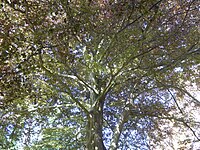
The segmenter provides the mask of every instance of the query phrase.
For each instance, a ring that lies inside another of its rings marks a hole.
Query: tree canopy
[[[192,148],[193,143],[200,143],[200,121],[194,117],[200,105],[200,100],[190,92],[191,86],[197,87],[195,91],[199,90],[200,57],[199,40],[199,2],[194,0],[173,0],[169,1],[161,0],[40,0],[4,0],[1,2],[0,19],[0,113],[1,118],[0,125],[0,149],[17,149],[21,146],[25,149],[50,149],[54,150],[69,149],[105,150],[150,149],[158,147],[174,147],[172,137],[175,128],[180,128],[191,135],[179,143],[190,142],[189,148]],[[163,142],[168,139],[167,144]],[[183,148],[180,143],[179,148]]]

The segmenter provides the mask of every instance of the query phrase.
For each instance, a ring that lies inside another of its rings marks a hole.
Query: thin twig
[[[183,116],[184,114],[184,113],[180,107],[176,99],[172,93],[169,89],[167,89],[170,94],[172,97],[178,109],[181,113]],[[183,120],[182,119],[183,124],[190,129],[193,134],[197,139],[199,142],[200,140],[200,139],[196,134],[196,132],[190,127],[191,126],[187,124],[189,123],[187,123]]]

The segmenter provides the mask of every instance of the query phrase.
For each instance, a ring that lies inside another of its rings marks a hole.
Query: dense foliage
[[[149,149],[168,146],[174,148],[173,141],[169,140],[175,128],[181,127],[193,135],[179,142],[189,141],[191,147],[194,141],[199,142],[199,123],[194,116],[193,109],[199,110],[200,102],[197,97],[193,96],[188,87],[189,83],[199,89],[199,64],[200,60],[199,37],[199,14],[198,1],[192,0],[174,0],[168,1],[160,0],[43,0],[5,0],[1,1],[0,20],[0,114],[1,118],[0,125],[0,149],[18,149],[22,147],[26,149],[86,149],[90,150],[117,149]],[[186,108],[191,108],[189,113]]]

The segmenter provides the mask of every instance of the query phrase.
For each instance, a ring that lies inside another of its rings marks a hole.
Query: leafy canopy
[[[195,139],[199,141],[197,134],[199,125],[192,114],[185,111],[186,106],[196,108],[200,107],[200,101],[189,92],[187,88],[188,82],[198,86],[199,80],[199,49],[198,2],[194,0],[189,1],[183,0],[166,1],[162,0],[129,0],[123,1],[105,0],[75,0],[71,1],[57,0],[47,0],[43,1],[33,0],[5,0],[1,2],[0,23],[0,45],[0,72],[0,113],[1,117],[0,130],[1,149],[16,149],[22,146],[26,149],[86,149],[90,150],[97,149],[148,149],[157,146],[166,146],[161,142],[167,139],[175,127],[186,127]],[[163,129],[164,125],[172,123],[171,129]],[[169,141],[173,148],[173,142]]]

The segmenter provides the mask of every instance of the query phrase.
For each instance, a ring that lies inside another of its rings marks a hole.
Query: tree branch
[[[113,133],[113,136],[110,147],[110,150],[117,150],[120,137],[120,136],[122,132],[124,123],[126,123],[127,120],[129,115],[129,111],[127,110],[126,109],[127,109],[126,106],[124,111],[119,120],[118,124],[117,124]]]
[[[81,102],[72,95],[74,94],[72,94],[70,89],[65,84],[65,88],[67,89],[69,95],[76,104],[88,115],[89,115],[89,111],[84,107],[82,103],[79,103]],[[59,74],[55,75],[57,74],[53,73],[49,70],[42,64],[45,62],[43,62],[41,54],[39,56],[40,58],[41,66],[46,72],[60,80],[60,83],[63,83],[61,79],[57,78],[60,77]],[[70,78],[71,77],[72,79],[77,77],[72,76],[67,76]]]
[[[180,107],[176,99],[170,90],[168,88],[168,91],[172,97],[177,107],[181,113],[182,114],[184,115],[184,113]],[[199,142],[200,140],[200,139],[196,134],[196,133],[190,126],[190,125],[183,120],[182,119],[183,124],[190,129],[193,134],[197,139]]]
[[[144,16],[147,12],[142,14],[130,23],[126,25],[126,26],[119,30],[118,33],[122,32],[123,31],[127,28],[132,25]],[[160,0],[157,2],[148,9],[148,13],[150,11],[160,3],[162,3],[160,2],[164,0]]]

